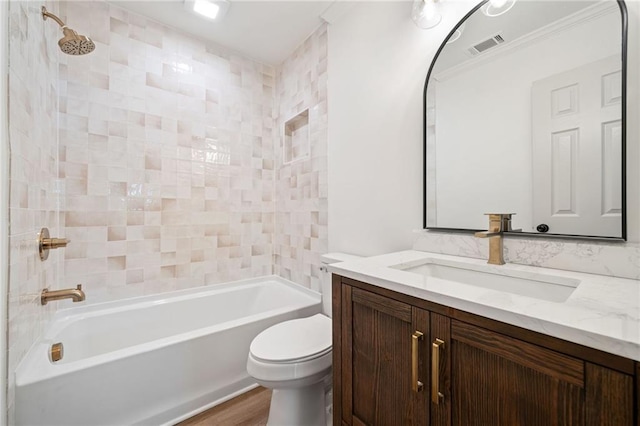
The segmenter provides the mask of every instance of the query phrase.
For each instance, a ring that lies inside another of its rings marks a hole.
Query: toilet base
[[[325,383],[321,381],[312,385],[296,388],[274,389],[272,394],[269,414],[267,426],[326,426]]]

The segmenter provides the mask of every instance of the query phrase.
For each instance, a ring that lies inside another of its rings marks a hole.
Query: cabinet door
[[[586,426],[604,426],[608,425],[625,426],[632,426],[634,422],[633,377],[595,364],[586,363],[585,367],[586,385],[586,395],[585,399],[586,413]],[[640,425],[640,417],[635,424]]]
[[[427,382],[428,368],[429,319],[428,312],[397,301],[349,286],[342,286],[342,387],[341,404],[343,425],[429,425]]]
[[[453,425],[468,426],[478,425],[513,426],[521,425],[560,426],[585,425],[585,378],[584,361],[459,321],[451,320],[451,421]]]

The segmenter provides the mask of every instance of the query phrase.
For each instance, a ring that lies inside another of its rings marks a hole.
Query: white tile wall
[[[67,21],[77,23],[77,31],[90,33],[98,48],[88,57],[66,56],[60,66],[61,88],[60,176],[64,184],[62,216],[66,236],[74,241],[65,252],[64,273],[66,281],[84,283],[88,301],[102,301],[271,274],[274,227],[274,160],[273,145],[275,68],[240,56],[104,2],[70,2],[62,5]]]
[[[10,54],[9,81],[9,140],[11,153],[10,164],[10,200],[8,326],[8,395],[9,421],[12,425],[15,380],[13,372],[21,359],[43,330],[53,311],[53,306],[41,306],[39,298],[41,289],[54,286],[58,279],[60,253],[53,252],[47,262],[40,262],[36,240],[41,227],[47,226],[54,237],[60,232],[58,203],[57,171],[58,128],[57,124],[59,83],[57,62],[59,30],[56,25],[43,21],[39,10],[42,4],[55,14],[58,3],[47,1],[40,3],[10,0],[9,5],[9,50]]]
[[[328,251],[327,203],[327,28],[324,24],[300,46],[293,53],[277,70],[277,111],[276,152],[275,159],[277,172],[276,187],[275,271],[278,275],[318,290],[320,283],[320,255]],[[285,122],[308,108],[309,112],[308,120],[310,145],[309,155],[305,155],[289,163],[285,163],[283,130]]]

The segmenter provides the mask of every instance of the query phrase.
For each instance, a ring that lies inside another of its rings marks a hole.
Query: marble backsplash
[[[564,240],[520,237],[511,238],[507,237],[504,241],[504,257],[506,262],[564,270],[573,271],[640,280],[640,244],[602,241],[570,240]],[[457,233],[447,233],[432,231],[418,230],[412,247],[416,250],[474,258],[488,258],[488,240],[476,238],[469,234]]]

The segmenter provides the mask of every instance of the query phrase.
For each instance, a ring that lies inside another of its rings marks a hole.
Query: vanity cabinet
[[[426,357],[419,357],[419,353],[425,353],[428,342],[424,335],[429,329],[429,312],[410,305],[350,286],[343,286],[342,291],[343,304],[342,351],[342,365],[351,367],[342,369],[342,402],[343,418],[348,419],[347,424],[356,425],[429,425],[428,394],[423,391],[424,384],[417,381],[418,372],[412,373],[413,368],[424,374],[428,369]],[[422,360],[421,365],[412,365],[412,361]]]
[[[447,356],[451,367],[444,374],[450,378],[450,388],[445,392],[452,415],[451,424],[456,425],[592,425],[632,425],[633,408],[630,399],[633,395],[632,377],[621,374],[600,366],[560,353],[463,322],[442,317],[442,321],[450,322],[449,350]],[[613,397],[610,401],[603,400],[603,389]]]
[[[570,425],[637,426],[634,389],[638,367],[634,361],[554,338],[350,279],[333,275],[334,353],[334,425],[454,425],[459,426]]]

